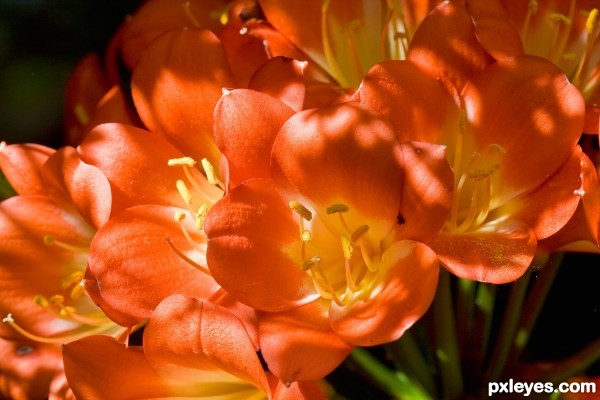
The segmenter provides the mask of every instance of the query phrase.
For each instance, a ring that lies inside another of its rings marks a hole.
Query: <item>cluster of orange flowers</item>
[[[393,342],[425,314],[437,293],[439,275],[449,273],[465,280],[498,284],[517,281],[540,254],[561,250],[599,252],[600,198],[598,155],[580,148],[581,135],[599,135],[600,93],[600,19],[593,0],[338,1],[334,0],[148,0],[116,31],[102,63],[96,54],[83,59],[74,73],[67,90],[66,147],[55,150],[37,144],[1,144],[0,167],[13,193],[0,203],[0,304],[3,363],[0,386],[11,398],[127,399],[131,398],[320,399],[331,390],[318,382],[341,364],[354,348]]]

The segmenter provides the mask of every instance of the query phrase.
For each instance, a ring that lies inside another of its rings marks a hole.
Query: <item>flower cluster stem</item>
[[[351,357],[372,380],[375,383],[383,390],[395,398],[401,400],[434,400],[417,382],[410,380],[408,376],[401,371],[391,371],[366,349],[358,347],[352,351]]]

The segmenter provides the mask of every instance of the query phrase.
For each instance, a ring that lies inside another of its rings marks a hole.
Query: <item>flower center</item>
[[[192,249],[196,250],[202,254],[206,254],[206,241],[199,242],[193,238],[190,229],[185,222],[189,214],[194,222],[194,229],[201,232],[204,228],[204,221],[210,206],[216,202],[218,198],[222,197],[224,184],[218,179],[211,163],[206,159],[201,159],[201,165],[205,174],[194,178],[195,167],[197,163],[190,156],[168,160],[168,166],[173,167],[181,167],[183,171],[183,179],[176,180],[176,187],[178,192],[186,207],[185,211],[179,210],[174,213],[173,217],[176,222],[178,222],[183,236]],[[205,262],[197,262],[174,245],[171,238],[167,237],[167,241],[169,245],[182,259],[202,272],[206,274],[210,275],[208,268],[204,266]]]
[[[378,271],[380,270],[380,255],[376,253],[368,239],[369,225],[361,225],[355,228],[349,226],[344,215],[350,210],[346,204],[333,204],[326,209],[321,222],[317,219],[313,220],[313,213],[300,203],[296,201],[291,201],[288,206],[299,215],[299,222],[301,245],[300,265],[303,271],[310,275],[315,289],[322,298],[333,301],[339,306],[347,306],[361,299],[366,299],[371,297],[375,294]],[[318,232],[317,236],[312,234]]]
[[[58,335],[50,336],[41,336],[33,333],[18,324],[10,313],[1,321],[10,325],[17,331],[24,336],[35,341],[43,343],[65,343],[95,334],[108,334],[115,337],[121,336],[129,331],[130,329],[121,327],[108,318],[99,308],[95,306],[87,295],[82,296],[86,293],[83,286],[84,270],[86,262],[78,263],[84,268],[73,271],[62,280],[60,292],[48,297],[41,294],[34,296],[33,302],[56,318],[65,322],[65,330]],[[71,244],[61,241],[50,235],[45,235],[42,242],[48,246],[55,246],[79,256],[87,258],[88,248]]]
[[[406,59],[411,33],[406,22],[400,3],[393,0],[387,1],[377,13],[365,11],[377,9],[370,4],[364,4],[362,10],[353,10],[356,14],[354,19],[349,19],[342,21],[336,21],[337,15],[330,8],[331,0],[325,0],[322,5],[321,15],[322,44],[327,68],[339,85],[346,87],[357,87],[362,80],[367,70],[377,63],[386,60],[401,60]],[[373,45],[379,42],[379,46]]]
[[[526,48],[526,53],[541,56],[546,58],[565,71],[571,82],[581,90],[584,95],[597,86],[600,79],[600,71],[596,68],[590,68],[591,59],[598,41],[600,26],[598,15],[598,9],[577,12],[576,1],[570,0],[567,13],[549,12],[538,20],[538,23],[534,25],[533,20],[538,12],[538,1],[530,0],[528,8],[521,31],[521,37]],[[582,17],[586,18],[585,27],[578,36],[574,37],[574,28]]]
[[[502,158],[507,151],[498,144],[490,144],[481,152],[474,151],[464,155],[464,132],[466,128],[464,112],[461,116],[460,131],[457,135],[452,164],[455,177],[454,197],[450,216],[444,227],[445,231],[453,233],[461,233],[471,229],[475,229],[486,221],[494,204],[494,193],[498,185],[497,178]]]

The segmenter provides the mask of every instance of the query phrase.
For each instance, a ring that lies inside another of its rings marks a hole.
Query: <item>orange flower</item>
[[[478,42],[472,21],[465,9],[452,3],[445,3],[437,8],[422,24],[413,39],[407,62],[389,62],[378,65],[369,72],[355,96],[363,104],[381,112],[389,118],[401,140],[423,140],[445,145],[448,149],[448,159],[455,173],[453,206],[448,220],[432,245],[446,268],[463,278],[495,283],[505,283],[516,279],[527,269],[535,253],[537,240],[550,236],[564,226],[574,213],[582,194],[581,164],[585,158],[577,144],[583,125],[584,104],[579,92],[554,65],[537,57],[521,55],[494,62]]]
[[[105,316],[91,301],[81,286],[88,258],[88,249],[94,233],[107,221],[111,210],[111,194],[108,182],[98,169],[82,162],[73,148],[66,148],[56,151],[37,145],[7,145],[3,143],[0,149],[0,167],[18,194],[0,202],[0,237],[5,245],[0,250],[0,286],[4,294],[0,302],[0,312],[7,316],[1,328],[3,335],[10,337],[16,334],[13,329],[35,341],[51,343],[62,343],[94,333],[117,335],[126,331]]]
[[[466,0],[467,6],[475,21],[475,31],[485,49],[496,59],[525,53],[546,58],[563,70],[568,78],[581,92],[586,103],[586,119],[583,131],[590,134],[598,134],[600,130],[600,33],[599,3],[594,0],[533,0],[529,1],[511,0],[498,0],[493,2],[473,0]],[[522,44],[517,44],[520,36]]]
[[[266,20],[250,19],[244,26],[244,31],[265,41],[270,56],[284,56],[296,59],[309,61],[309,75],[320,80],[332,81],[343,87],[357,87],[365,73],[375,64],[384,60],[405,58],[410,41],[418,25],[433,6],[440,2],[435,0],[421,1],[373,1],[353,0],[349,1],[293,0],[282,1],[272,0],[260,0],[259,3]]]
[[[357,104],[348,103],[294,113],[282,103],[262,93],[239,89],[226,92],[215,110],[215,136],[228,162],[224,176],[231,176],[235,185],[208,213],[205,224],[208,241],[207,260],[212,275],[230,294],[241,302],[266,313],[259,319],[259,338],[262,352],[271,370],[284,382],[320,378],[337,366],[354,345],[375,345],[396,339],[424,313],[432,300],[438,276],[437,257],[424,243],[437,233],[446,217],[450,202],[451,173],[442,147],[423,143],[398,143],[390,125],[377,114]],[[259,115],[263,117],[256,125],[245,124]]]
[[[185,397],[219,399],[321,399],[325,396],[313,382],[297,383],[287,387],[280,383],[268,372],[264,370],[242,323],[226,309],[211,303],[175,295],[164,300],[151,315],[144,332],[143,347],[126,347],[106,337],[90,337],[64,346],[64,357],[66,374],[76,396],[87,399],[112,399]]]

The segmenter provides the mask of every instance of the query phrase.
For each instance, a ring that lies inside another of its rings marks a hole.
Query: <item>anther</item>
[[[350,260],[352,257],[353,251],[353,247],[352,243],[348,237],[347,235],[343,234],[341,237],[341,243],[343,251],[344,257],[346,260]]]
[[[312,220],[312,213],[304,206],[300,203],[296,201],[290,201],[288,205],[288,207],[292,209],[304,219],[308,221]]]
[[[367,233],[369,229],[369,225],[362,225],[356,229],[351,235],[351,239],[352,243],[355,243]]]
[[[195,216],[196,228],[196,229],[201,230],[205,229],[204,228],[204,222],[208,211],[208,207],[204,202],[198,209]]]
[[[308,230],[304,230],[301,235],[301,239],[303,243],[307,243],[311,241],[312,239],[312,235],[310,231]]]
[[[210,162],[205,158],[204,157],[201,161],[202,166],[204,170],[209,183],[212,185],[215,185],[219,183],[219,181],[215,173],[214,168]]]
[[[176,186],[179,193],[184,202],[189,205],[192,203],[192,196],[187,187],[187,186],[183,180],[177,180],[176,182]]]
[[[572,22],[570,18],[569,18],[563,14],[559,13],[551,13],[548,17],[551,21],[556,22],[561,22],[568,26],[570,26]]]
[[[176,211],[173,217],[175,221],[180,222],[184,220],[186,216],[186,215],[184,212],[180,211]]]
[[[182,166],[193,167],[196,165],[196,161],[193,158],[189,157],[180,157],[182,158],[170,159],[168,161],[168,166]]]
[[[314,256],[304,261],[303,262],[301,267],[303,271],[307,271],[311,269],[313,266],[317,265],[321,261],[320,257],[316,256]]]
[[[590,12],[586,21],[586,29],[589,35],[593,35],[595,27],[597,26],[599,15],[599,10],[595,8]]]
[[[349,207],[347,205],[343,204],[339,203],[341,204],[334,204],[328,207],[327,208],[326,210],[327,214],[342,213],[348,212],[349,211]]]

